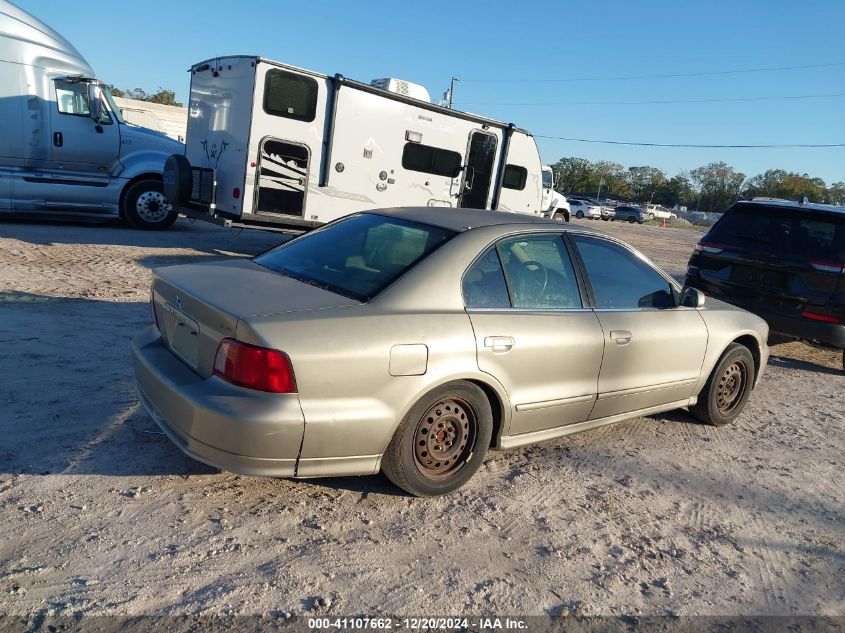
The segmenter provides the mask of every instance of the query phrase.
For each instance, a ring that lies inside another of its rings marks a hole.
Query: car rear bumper
[[[186,454],[197,460],[217,468],[242,474],[284,477],[295,476],[304,430],[304,420],[298,397],[294,394],[274,394],[240,388],[215,377],[205,379],[186,366],[165,347],[156,328],[150,326],[137,335],[132,342],[135,372],[141,403],[166,435]]]
[[[686,285],[697,288],[708,295],[749,311],[761,317],[767,322],[771,334],[845,349],[845,325],[813,320],[796,313],[791,314],[777,311],[766,305],[752,301],[746,301],[723,295],[716,291],[708,284],[703,282],[699,279],[687,276]]]

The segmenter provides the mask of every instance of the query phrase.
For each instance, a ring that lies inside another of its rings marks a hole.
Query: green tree
[[[663,171],[657,168],[648,166],[633,166],[628,169],[627,174],[627,179],[631,197],[641,202],[651,201],[656,194],[657,190],[666,180],[666,176]]]
[[[565,192],[585,191],[589,185],[593,168],[591,163],[587,159],[572,157],[563,157],[552,166],[555,175],[556,189]]]
[[[683,172],[675,176],[660,183],[656,188],[653,200],[656,203],[670,208],[676,205],[689,207],[694,205],[697,200],[697,194],[689,177]]]
[[[745,174],[739,172],[724,162],[714,162],[690,171],[692,181],[698,186],[700,199],[696,206],[701,210],[712,212],[724,212],[728,206],[739,198],[742,185],[745,180]]]
[[[845,205],[845,182],[841,181],[832,184],[827,191],[827,201],[832,204],[839,205]]]
[[[149,102],[180,107],[184,104],[175,100],[175,92],[161,87],[157,92],[151,94],[140,88],[128,89],[124,91],[110,85],[110,90],[114,96]]]

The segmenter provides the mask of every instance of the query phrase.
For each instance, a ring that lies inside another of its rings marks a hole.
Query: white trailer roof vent
[[[415,99],[430,103],[430,95],[425,87],[407,81],[394,78],[373,79],[369,84],[375,87],[405,96]]]

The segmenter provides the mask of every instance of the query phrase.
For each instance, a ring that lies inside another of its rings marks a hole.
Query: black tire
[[[716,365],[699,395],[697,403],[689,408],[692,414],[701,421],[714,426],[722,426],[731,422],[742,412],[754,386],[755,366],[752,354],[745,346],[735,343],[731,343]]]
[[[447,494],[464,485],[481,466],[491,441],[493,420],[490,404],[482,390],[471,382],[457,381],[438,388],[428,394],[415,404],[400,424],[385,452],[382,462],[382,470],[393,483],[414,496],[429,497]]]
[[[584,213],[580,210],[576,212],[575,216],[579,219],[583,219],[584,215]]]
[[[164,195],[164,189],[161,181],[153,179],[145,179],[132,184],[127,190],[123,198],[122,211],[125,218],[133,228],[147,230],[163,230],[169,228],[178,217],[178,213],[167,205]]]
[[[562,223],[568,221],[566,217],[564,212],[556,211],[553,215],[552,219],[557,222],[561,222]]]
[[[629,216],[627,221],[630,223],[635,223],[636,221],[636,220],[633,216]]]

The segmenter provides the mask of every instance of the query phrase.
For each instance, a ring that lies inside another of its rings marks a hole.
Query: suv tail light
[[[701,253],[716,254],[721,253],[726,247],[720,244],[700,242],[697,246],[695,250],[697,253]]]
[[[221,341],[216,352],[213,374],[233,384],[255,390],[277,393],[296,393],[296,383],[289,357],[281,351],[251,345],[228,338]]]
[[[808,311],[802,311],[801,313],[802,317],[813,320],[828,323],[838,324],[843,322],[841,319],[835,316]]]
[[[845,270],[845,264],[834,262],[815,260],[811,260],[809,263],[815,270],[837,274],[842,274]]]
[[[155,307],[154,292],[153,288],[151,286],[150,291],[150,308],[152,320],[156,327],[156,329],[160,330],[159,322],[157,316]]]

